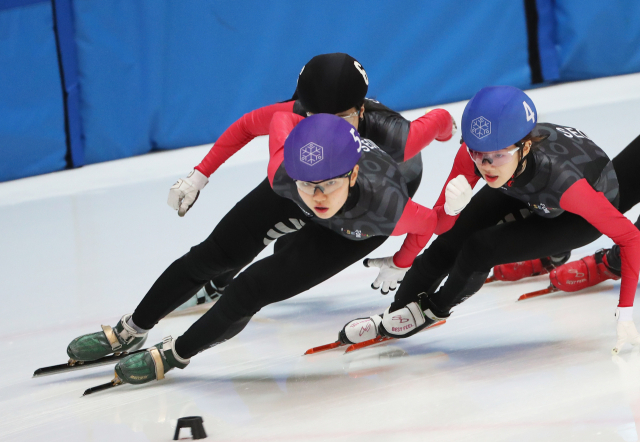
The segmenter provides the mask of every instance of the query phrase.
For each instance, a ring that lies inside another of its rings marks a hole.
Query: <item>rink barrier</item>
[[[500,0],[493,2],[416,2],[401,8],[396,2],[372,1],[364,9],[336,0],[312,3],[279,1],[269,2],[227,2],[154,0],[94,2],[67,0],[5,0],[0,7],[0,23],[7,8],[19,9],[28,15],[50,3],[54,26],[37,31],[55,33],[59,67],[56,79],[62,90],[60,98],[37,101],[17,99],[0,108],[10,113],[27,103],[50,119],[47,124],[17,125],[10,119],[0,119],[0,151],[7,160],[0,168],[0,181],[142,154],[146,152],[212,143],[234,120],[252,109],[291,97],[300,67],[316,53],[347,51],[360,60],[372,79],[369,94],[395,109],[404,110],[469,99],[479,88],[493,84],[507,84],[527,89],[533,85],[640,71],[640,2],[616,5],[598,0]],[[0,82],[0,98],[7,88],[18,88],[27,97],[45,84],[14,75],[11,82]],[[40,52],[47,39],[17,39],[16,48],[26,54]],[[15,18],[4,28],[22,36],[33,33],[26,21]],[[21,63],[0,50],[0,65],[15,67]],[[55,69],[47,58],[41,67],[49,74]],[[59,142],[64,139],[64,156]]]

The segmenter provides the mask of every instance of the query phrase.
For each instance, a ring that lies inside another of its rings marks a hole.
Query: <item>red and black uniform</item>
[[[222,298],[182,336],[175,342],[178,354],[186,358],[230,338],[241,331],[253,315],[266,305],[289,298],[313,287],[366,256],[383,242],[388,236],[374,236],[362,241],[354,241],[354,237],[342,235],[314,221],[293,200],[276,195],[270,184],[282,162],[282,147],[287,134],[301,117],[291,113],[279,113],[288,117],[288,125],[274,125],[270,138],[270,159],[267,179],[240,201],[220,222],[208,238],[170,265],[154,284],[133,313],[133,321],[141,328],[152,328],[160,319],[186,301],[207,282],[221,275],[231,276],[252,261],[268,243],[290,232],[290,238],[274,254],[251,265],[229,283]],[[451,135],[451,118],[447,111],[434,111],[420,118],[417,124],[410,123],[394,112],[382,107],[385,118],[367,120],[367,131],[384,135],[384,126],[388,129],[385,139],[392,144],[380,147],[379,154],[392,161],[382,150],[410,159],[429,143],[435,138],[448,139]],[[263,108],[246,115],[233,125],[216,144],[223,152],[212,151],[198,168],[203,173],[212,171],[228,157],[255,136],[270,133],[263,129],[272,125],[273,117],[287,102],[268,111]],[[404,175],[400,174],[389,185],[404,186],[405,208],[392,233],[399,234],[410,232],[398,262],[411,261],[424,245],[435,227],[437,214],[412,202]],[[309,262],[314,263],[313,271],[309,271]],[[406,134],[406,145],[401,141]],[[208,169],[201,169],[206,162]],[[357,205],[360,200],[351,200]]]
[[[640,164],[640,138],[636,139],[613,161],[581,131],[558,125],[542,123],[536,127],[537,135],[548,137],[535,145],[527,157],[525,170],[516,178],[498,190],[486,186],[475,195],[454,224],[446,233],[441,235],[415,262],[397,293],[391,312],[417,299],[419,294],[426,292],[437,313],[446,316],[451,308],[475,293],[482,285],[490,269],[495,265],[532,259],[542,256],[556,255],[592,242],[602,234],[609,236],[622,250],[622,282],[619,307],[632,306],[637,285],[640,266],[640,231],[622,214],[640,201],[639,181],[636,177],[637,168]],[[473,186],[478,181],[479,175],[463,144],[456,157],[450,179],[462,172]],[[536,215],[511,222],[497,224],[508,215],[522,211],[529,211]],[[440,290],[434,292],[446,274],[450,276]],[[438,203],[444,202],[442,194]]]
[[[359,122],[358,130],[362,138],[371,140],[396,161],[407,183],[409,195],[413,196],[417,190],[422,177],[422,161],[420,151],[435,139],[446,141],[450,136],[443,137],[438,133],[450,124],[448,113],[438,110],[434,113],[430,113],[410,122],[396,112],[374,100],[365,99],[364,103],[365,111]],[[304,117],[307,113],[299,101],[294,100],[263,107],[246,114],[230,126],[220,137],[196,169],[208,177],[229,158],[257,136],[267,135],[273,115],[278,112],[292,112]],[[280,198],[269,189],[267,179],[250,194],[252,199],[263,198],[264,207],[273,207],[272,211],[284,213],[295,209],[292,200]],[[273,241],[299,229],[299,223],[284,217],[269,225],[264,235],[263,247]],[[212,278],[216,287],[225,287],[241,269],[254,259],[258,253],[249,252],[238,266]],[[292,239],[291,234],[276,243],[276,250]],[[237,218],[253,215],[244,212],[232,214],[227,215]],[[443,216],[444,212],[440,209],[438,215]],[[259,189],[263,190],[258,194],[254,193]],[[238,205],[244,204],[246,197]]]

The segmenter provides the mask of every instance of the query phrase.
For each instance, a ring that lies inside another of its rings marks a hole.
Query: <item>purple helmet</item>
[[[323,181],[343,175],[353,169],[358,162],[361,156],[360,135],[352,125],[342,118],[329,114],[317,114],[308,117],[301,121],[291,132],[285,142],[284,149],[284,165],[287,173],[292,179],[300,181]]]

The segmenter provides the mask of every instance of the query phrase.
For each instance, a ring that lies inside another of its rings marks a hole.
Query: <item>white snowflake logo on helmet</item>
[[[323,147],[311,142],[303,146],[300,150],[300,161],[308,165],[313,166],[319,162],[323,160]]]
[[[491,134],[491,122],[482,116],[481,116],[471,121],[471,133],[479,139],[481,139]]]

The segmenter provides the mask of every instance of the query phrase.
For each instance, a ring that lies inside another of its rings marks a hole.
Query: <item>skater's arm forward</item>
[[[395,290],[397,286],[403,279],[405,274],[411,266],[415,258],[426,245],[433,234],[437,224],[437,216],[434,211],[414,202],[410,198],[391,236],[407,235],[400,250],[393,256],[382,258],[365,259],[363,264],[367,267],[374,267],[379,269],[377,277],[371,286],[375,290],[380,289],[382,294],[386,294],[391,290]]]
[[[459,215],[449,215],[445,210],[445,204],[447,200],[446,192],[448,183],[462,174],[465,178],[472,189],[478,182],[479,178],[475,173],[475,169],[474,164],[467,151],[466,144],[463,143],[457,153],[454,162],[452,169],[447,179],[439,197],[433,208],[437,215],[438,223],[435,232],[437,235],[441,235],[453,227]]]
[[[268,135],[271,121],[274,114],[281,111],[292,112],[295,101],[289,101],[287,102],[274,104],[257,109],[244,115],[230,126],[217,140],[209,152],[201,162],[195,169],[207,177],[214,173],[222,164],[257,136]]]
[[[402,246],[398,252],[393,256],[393,263],[398,267],[403,268],[407,268],[411,266],[415,258],[425,246],[435,231],[438,221],[436,212],[409,199],[401,217],[392,233],[392,236],[407,234]]]
[[[404,153],[404,161],[408,160],[417,154],[434,140],[441,141],[446,141],[450,139],[455,132],[455,124],[453,119],[449,112],[443,109],[435,109],[411,122]]]
[[[268,178],[271,185],[273,185],[273,180],[276,172],[284,160],[284,144],[290,132],[305,117],[289,112],[279,112],[273,115],[269,130],[269,146],[270,158],[268,166]]]

